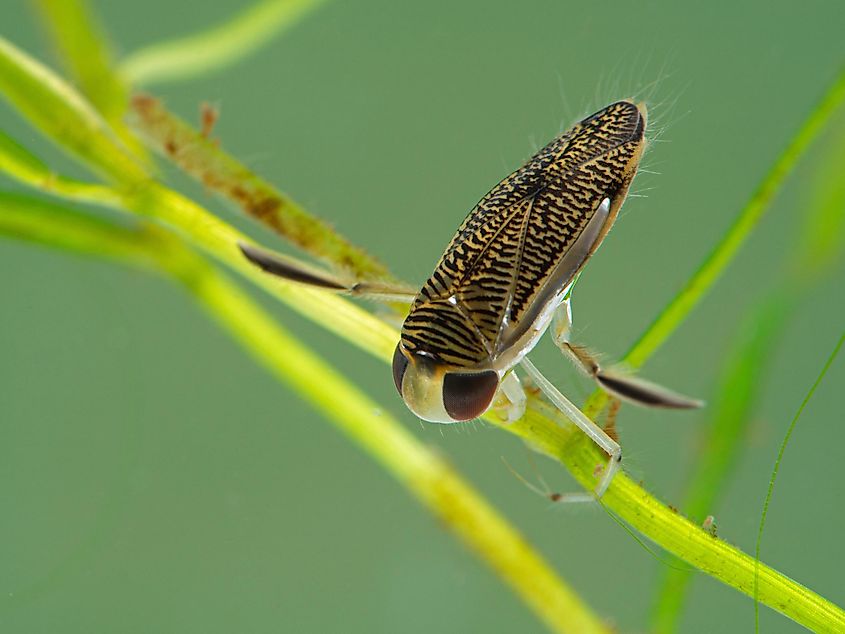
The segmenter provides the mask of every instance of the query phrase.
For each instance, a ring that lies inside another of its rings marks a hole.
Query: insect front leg
[[[596,381],[603,390],[623,400],[644,406],[674,409],[689,409],[701,407],[703,402],[690,398],[643,379],[617,372],[611,372],[602,368],[597,357],[586,348],[569,342],[572,325],[571,290],[556,310],[553,321],[553,335],[555,344],[567,358],[586,374]]]
[[[511,371],[504,378],[499,387],[499,391],[500,397],[497,403],[498,407],[505,409],[506,413],[506,421],[510,423],[520,419],[525,413],[527,402],[527,398],[523,387],[518,377],[515,372]]]
[[[604,471],[604,475],[594,491],[595,499],[600,499],[607,489],[619,468],[622,457],[621,447],[600,427],[590,419],[547,380],[526,357],[520,362],[523,368],[535,384],[552,403],[573,423],[577,426],[608,454],[610,458]]]

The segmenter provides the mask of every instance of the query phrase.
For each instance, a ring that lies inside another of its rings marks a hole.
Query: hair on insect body
[[[699,407],[701,403],[639,378],[606,369],[590,351],[570,341],[572,321],[571,298],[575,281],[616,220],[646,146],[647,113],[644,104],[623,99],[607,106],[563,132],[482,197],[462,223],[428,279],[416,294],[406,288],[363,280],[351,282],[287,257],[241,243],[243,254],[261,269],[291,281],[376,300],[409,302],[410,306],[392,360],[394,385],[408,408],[423,420],[439,423],[469,422],[487,412],[498,394],[506,398],[508,421],[520,418],[526,409],[526,395],[516,371],[517,366],[553,405],[590,437],[610,458],[593,493],[601,498],[621,463],[621,446],[573,404],[526,357],[548,329],[561,353],[606,391],[623,400],[644,406],[677,409]]]

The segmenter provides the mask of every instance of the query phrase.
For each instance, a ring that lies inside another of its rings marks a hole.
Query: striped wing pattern
[[[402,343],[411,352],[421,352],[441,362],[460,368],[484,367],[501,351],[500,347],[531,327],[536,311],[532,309],[559,263],[581,233],[604,198],[624,197],[642,151],[645,122],[635,103],[620,100],[584,120],[555,139],[483,197],[461,225],[432,274],[420,290],[402,329]],[[613,214],[590,253],[595,250],[620,206],[615,203]],[[568,280],[554,280],[561,288],[571,281],[574,271]]]

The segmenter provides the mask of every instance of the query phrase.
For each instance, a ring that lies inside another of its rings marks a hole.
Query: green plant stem
[[[249,238],[187,198],[157,183],[132,155],[95,110],[70,86],[45,66],[0,37],[0,89],[8,100],[45,135],[97,173],[112,182],[112,194],[120,199],[120,207],[163,222],[178,229],[198,245],[245,276],[294,309],[367,352],[382,357],[390,355],[395,345],[395,332],[375,316],[339,296],[296,285],[282,283],[264,274],[245,260],[237,247],[239,241],[250,242]],[[34,184],[26,173],[32,172],[34,163],[22,158],[21,152],[7,151],[5,161],[16,166],[9,175]]]
[[[716,393],[723,396],[715,405],[712,416],[714,421],[701,454],[709,458],[703,461],[698,475],[689,490],[684,510],[693,521],[702,522],[713,507],[715,497],[724,489],[726,477],[736,460],[740,446],[750,423],[759,387],[763,382],[762,374],[774,350],[771,344],[781,335],[794,306],[787,296],[776,294],[754,310],[741,335],[741,344],[729,361]]]
[[[604,506],[652,541],[682,560],[747,595],[753,596],[755,560],[735,547],[716,537],[663,504],[625,474],[616,475],[602,502]],[[559,460],[586,489],[596,486],[596,466],[605,462],[606,458],[594,444],[572,428],[555,408],[542,401],[531,399],[526,417],[508,426],[512,432],[522,437],[536,449]],[[845,631],[845,612],[839,607],[770,567],[760,564],[759,598],[762,602],[813,631]]]
[[[492,507],[443,460],[420,443],[395,420],[333,368],[276,323],[233,283],[167,232],[149,224],[138,230],[123,229],[67,210],[59,206],[16,195],[0,194],[0,233],[46,245],[148,265],[161,270],[181,281],[201,305],[264,367],[298,393],[375,458],[502,577],[554,632],[610,632],[605,626],[517,532]]]
[[[845,186],[841,177],[845,162],[845,127],[832,127],[835,133],[826,135],[824,151],[816,162],[813,183],[806,204],[798,203],[799,207],[809,211],[800,215],[799,226],[802,237],[790,247],[786,273],[776,274],[777,288],[753,309],[724,368],[715,396],[713,422],[708,426],[683,509],[688,516],[699,523],[709,513],[713,512],[739,457],[760,391],[765,384],[764,372],[792,315],[822,276],[831,273],[842,258],[845,245],[842,228],[845,221]],[[679,567],[666,567],[652,617],[653,630],[657,633],[676,632],[691,572]]]
[[[42,22],[56,49],[57,56],[83,94],[108,123],[136,159],[146,164],[149,158],[143,146],[129,130],[123,121],[127,106],[129,88],[114,68],[112,52],[103,30],[87,0],[32,0]]]
[[[341,236],[327,223],[309,214],[287,196],[232,157],[220,149],[219,145],[167,111],[159,100],[147,95],[135,95],[131,102],[130,125],[155,151],[173,161],[177,166],[204,186],[230,199],[240,206],[244,212],[307,252],[351,274],[353,280],[364,279],[393,280],[385,266],[370,255]]]
[[[99,174],[110,179],[124,182],[139,183],[148,178],[147,171],[98,112],[76,91],[48,68],[0,36],[0,92],[39,129],[50,139],[57,142],[62,149],[80,160]]]
[[[124,60],[120,68],[123,75],[134,85],[145,85],[184,80],[201,76],[230,66],[252,53],[266,43],[274,36],[293,26],[312,10],[321,4],[323,0],[264,0],[253,5],[224,23],[202,32],[169,41],[153,44],[131,54]]]
[[[760,566],[759,561],[764,527],[766,522],[769,507],[778,473],[785,451],[799,418],[838,354],[845,340],[845,332],[844,330],[837,343],[827,359],[822,369],[807,393],[791,421],[780,447],[774,465],[763,506],[755,546],[755,575],[753,592],[755,613],[755,632],[759,632],[759,595],[760,579],[759,570]]]
[[[789,294],[777,294],[753,311],[752,315],[747,319],[737,345],[727,363],[718,387],[712,415],[713,422],[708,426],[698,462],[682,509],[690,519],[700,524],[713,509],[737,461],[742,447],[741,440],[745,438],[763,381],[763,373],[774,350],[773,344],[778,340],[795,305],[794,299]],[[652,615],[652,628],[654,632],[668,634],[676,631],[692,573],[683,567],[675,566],[665,568]]]
[[[43,22],[56,46],[58,55],[81,91],[102,114],[113,124],[121,119],[126,108],[128,89],[112,69],[112,56],[101,27],[94,20],[86,0],[35,0],[34,4],[38,8]]]
[[[90,203],[118,209],[121,205],[121,197],[113,188],[97,183],[84,182],[52,173],[46,164],[0,129],[0,172],[4,172],[29,186],[57,196],[81,202]]]
[[[673,332],[723,273],[770,205],[772,200],[807,149],[845,98],[845,69],[843,69],[831,87],[816,106],[775,162],[731,227],[710,254],[677,295],[646,330],[625,357],[625,361],[633,367],[640,367]]]
[[[389,363],[398,335],[396,331],[342,298],[323,292],[271,281],[244,263],[235,246],[239,233],[186,198],[159,185],[148,178],[137,180],[131,176],[121,177],[119,170],[99,167],[100,171],[114,174],[129,207],[136,212],[151,216],[177,228],[214,257],[232,266],[313,320]],[[713,537],[660,503],[622,474],[616,477],[603,500],[608,507],[653,541],[716,578],[748,594],[752,587],[753,560],[733,547]],[[561,461],[588,490],[595,489],[596,467],[606,463],[607,457],[582,434],[576,432],[559,413],[533,394],[529,398],[529,415],[513,424],[504,424],[491,413],[486,418]],[[768,567],[761,567],[760,600],[808,627],[845,628],[845,613],[836,606]],[[63,101],[48,94],[44,100],[41,93],[72,90],[54,76],[49,76],[42,82],[30,79],[23,82],[28,90],[18,90],[14,102],[23,113],[61,144],[79,142],[76,135],[62,136],[63,129],[51,125],[50,118],[58,116],[76,117],[78,113],[66,111],[76,103]],[[5,58],[15,74],[45,76],[44,68],[35,67],[29,58],[13,50]],[[81,158],[97,165],[101,159],[98,155],[82,151],[77,153]],[[96,142],[105,142],[112,137],[105,136]],[[0,72],[0,88],[5,78]]]
[[[47,193],[124,210],[131,210],[142,216],[158,220],[176,229],[215,258],[233,268],[277,299],[331,332],[379,358],[390,358],[397,338],[396,331],[370,313],[338,296],[299,285],[284,283],[264,274],[246,261],[237,247],[238,241],[249,241],[249,238],[187,198],[151,180],[135,186],[118,184],[114,187],[76,181],[52,174],[41,161],[5,135],[0,134],[0,167],[10,176]]]

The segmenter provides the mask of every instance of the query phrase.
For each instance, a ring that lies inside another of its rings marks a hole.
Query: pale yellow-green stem
[[[56,46],[58,56],[81,91],[97,109],[112,123],[118,122],[126,109],[128,88],[112,70],[112,54],[104,36],[103,31],[93,18],[87,0],[33,0],[42,20]]]
[[[143,145],[128,129],[123,120],[127,106],[129,91],[128,86],[115,70],[111,48],[100,25],[92,11],[88,0],[30,0],[37,9],[43,26],[49,34],[56,49],[57,56],[81,92],[108,122],[110,126],[139,160],[147,161],[148,157]]]
[[[765,373],[775,349],[775,343],[781,335],[795,306],[795,297],[779,292],[753,308],[745,320],[728,357],[713,398],[709,406],[710,414],[703,430],[697,460],[681,511],[693,521],[702,522],[709,515],[718,514],[718,501],[726,489],[726,481],[738,462],[747,443],[742,442],[747,436],[759,394],[764,385]],[[676,631],[682,612],[683,603],[694,572],[679,565],[664,568],[656,603],[652,611],[651,622],[654,634],[669,634]]]
[[[112,188],[99,183],[86,182],[68,178],[51,172],[45,163],[11,138],[0,129],[0,170],[28,185],[51,194],[78,201],[114,208],[120,208],[121,196]]]
[[[62,139],[58,146],[73,156],[80,159],[97,173],[112,180],[137,183],[146,179],[148,174],[141,162],[126,146],[106,121],[86,99],[51,70],[0,36],[0,92],[37,127],[50,139]]]
[[[395,420],[339,373],[270,318],[259,306],[222,274],[168,232],[153,225],[145,225],[137,230],[124,229],[32,198],[0,193],[0,233],[55,247],[154,266],[181,281],[213,317],[241,343],[268,371],[301,395],[383,465],[488,564],[492,566],[554,632],[603,633],[609,630],[528,544],[525,539],[440,457],[420,443]]]
[[[753,596],[755,561],[753,557],[709,533],[665,505],[623,473],[616,476],[602,500],[604,506],[648,538],[682,560],[749,596]],[[514,424],[497,423],[525,439],[533,447],[559,460],[586,489],[596,487],[596,466],[607,459],[591,441],[568,425],[558,410],[543,401],[531,399],[527,415]],[[797,582],[761,563],[758,594],[760,602],[778,611],[813,631],[845,631],[845,611]]]
[[[168,41],[152,44],[129,55],[120,66],[121,73],[134,85],[140,85],[190,79],[230,66],[256,50],[282,31],[293,26],[312,10],[321,4],[324,0],[263,0],[252,5],[224,23],[201,32]]]

